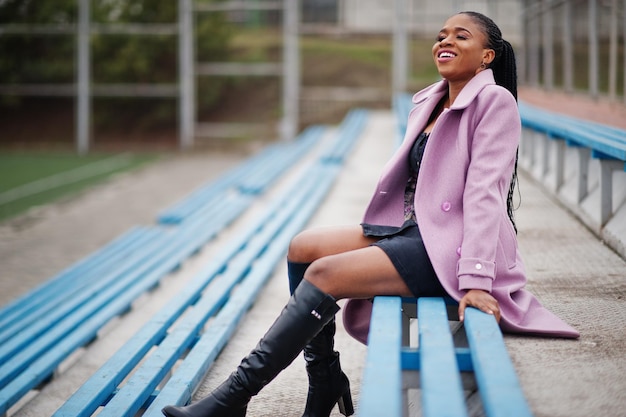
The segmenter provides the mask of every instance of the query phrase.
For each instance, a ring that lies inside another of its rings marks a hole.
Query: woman
[[[464,12],[451,17],[440,31],[432,50],[434,61],[443,80],[414,95],[415,107],[410,114],[404,142],[385,167],[360,226],[304,231],[292,240],[288,253],[288,273],[292,296],[281,314],[256,347],[225,382],[204,399],[187,407],[168,406],[162,411],[168,417],[200,417],[245,416],[247,403],[303,350],[309,379],[309,392],[303,417],[327,417],[336,403],[344,415],[354,414],[348,379],[341,370],[338,353],[334,351],[336,300],[348,298],[347,312],[363,311],[350,306],[377,295],[424,296],[449,295],[459,302],[459,316],[462,321],[465,307],[471,306],[493,315],[504,331],[576,338],[579,333],[543,307],[524,287],[526,279],[517,244],[512,214],[512,193],[516,178],[517,147],[521,129],[516,102],[516,74],[513,50],[492,20],[478,13]],[[365,343],[364,327],[356,328],[353,314],[344,314],[347,330]]]

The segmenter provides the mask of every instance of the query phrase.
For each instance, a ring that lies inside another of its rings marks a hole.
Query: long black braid
[[[495,50],[495,58],[488,66],[493,72],[496,84],[506,88],[514,96],[517,102],[517,74],[515,57],[513,49],[510,43],[502,38],[501,31],[492,19],[480,13],[469,11],[460,13],[468,15],[473,18],[475,22],[481,26],[487,38],[487,43],[486,48]],[[517,232],[516,226],[513,213],[514,209],[513,204],[513,199],[515,186],[518,181],[517,171],[518,159],[518,151],[516,151],[515,163],[513,173],[507,198],[507,212],[515,230]]]

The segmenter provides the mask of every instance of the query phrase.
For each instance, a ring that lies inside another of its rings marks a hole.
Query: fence
[[[225,126],[196,123],[195,104],[195,83],[198,76],[230,75],[253,76],[276,76],[282,78],[283,86],[282,108],[283,116],[279,131],[282,139],[294,138],[298,128],[298,102],[299,90],[298,49],[297,38],[299,18],[299,10],[297,2],[287,0],[246,2],[242,1],[232,1],[216,3],[202,3],[191,0],[178,0],[178,21],[170,24],[120,24],[112,25],[92,24],[91,19],[91,0],[76,0],[78,7],[78,20],[76,24],[24,25],[8,24],[0,26],[0,35],[76,36],[75,84],[19,85],[0,85],[0,94],[28,96],[65,96],[74,97],[76,102],[75,128],[75,145],[77,152],[83,154],[89,151],[90,143],[92,97],[156,97],[177,99],[179,116],[179,145],[181,149],[191,148],[195,137]],[[246,65],[237,63],[197,63],[194,54],[194,14],[235,10],[275,10],[283,12],[284,57],[282,63],[259,63]],[[91,36],[95,34],[124,34],[130,36],[176,36],[178,40],[178,81],[170,84],[92,84]],[[243,126],[251,131],[256,126]]]
[[[607,96],[613,100],[622,100],[626,103],[626,55],[623,48],[626,43],[626,0],[525,0],[522,17],[524,43],[518,56],[520,60],[520,75],[523,81],[531,85],[548,89],[561,88],[567,92],[582,91],[594,97]]]

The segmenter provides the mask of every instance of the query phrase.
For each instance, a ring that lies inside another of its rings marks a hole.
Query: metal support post
[[[611,0],[610,27],[609,50],[610,48],[609,59],[609,75],[608,73],[609,81],[609,97],[613,100],[617,97],[617,73],[618,41],[618,11],[617,0]]]
[[[539,66],[540,56],[539,39],[540,33],[539,16],[534,13],[527,13],[527,18],[528,38],[527,42],[528,48],[527,54],[528,58],[528,81],[531,86],[536,87],[539,85]]]
[[[283,13],[284,59],[283,57],[283,118],[281,122],[280,135],[282,140],[292,140],[296,135],[299,124],[300,67],[299,46],[299,18],[300,1],[288,0],[284,0]]]
[[[597,9],[597,0],[588,0],[589,15],[588,16],[589,47],[589,92],[592,97],[597,98],[599,93],[598,80],[598,46]]]
[[[84,154],[88,152],[90,143],[90,117],[91,109],[90,86],[91,71],[90,64],[90,0],[79,0],[77,44],[76,90],[76,149],[79,154]]]
[[[394,4],[395,8],[393,33],[392,78],[392,106],[393,104],[393,96],[399,93],[405,92],[407,88],[408,70],[407,57],[408,59],[407,36],[407,26],[406,22],[408,11],[405,0],[395,0]]]
[[[553,29],[552,7],[551,0],[543,0],[542,26],[543,44],[543,83],[545,89],[552,90],[554,87],[554,62],[553,58],[554,54]]]
[[[193,146],[195,133],[195,93],[194,52],[194,45],[193,4],[193,0],[179,0],[179,70],[179,147],[182,149],[188,149]]]
[[[562,33],[563,51],[562,49],[563,57],[563,87],[566,92],[573,92],[574,88],[573,73],[574,68],[573,61],[573,45],[572,24],[573,26],[571,4],[568,0],[563,3],[563,29]]]

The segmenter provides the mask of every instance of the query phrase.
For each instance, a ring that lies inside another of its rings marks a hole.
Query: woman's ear
[[[486,65],[488,66],[492,63],[495,58],[495,51],[492,49],[484,49],[483,52],[482,62]]]

